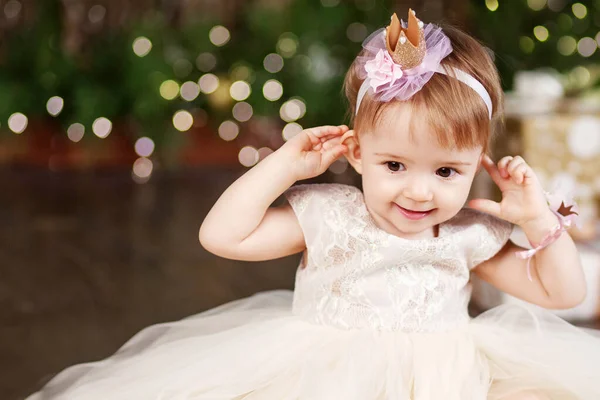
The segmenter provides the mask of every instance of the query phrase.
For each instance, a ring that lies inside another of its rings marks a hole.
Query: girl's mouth
[[[400,206],[396,204],[396,205],[401,213],[408,219],[413,220],[419,220],[424,218],[431,214],[435,209],[433,209],[425,211],[416,211],[407,209]]]

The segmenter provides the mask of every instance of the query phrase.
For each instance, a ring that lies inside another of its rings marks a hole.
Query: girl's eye
[[[455,169],[447,167],[443,167],[439,169],[436,171],[437,175],[443,178],[449,178],[453,176],[458,172]]]
[[[386,162],[387,167],[390,171],[395,172],[397,172],[404,168],[404,166],[402,163],[398,162]]]

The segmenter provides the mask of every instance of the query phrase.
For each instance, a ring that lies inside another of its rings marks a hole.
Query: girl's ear
[[[344,134],[342,138],[342,143],[348,147],[348,151],[344,154],[349,163],[354,169],[358,174],[362,174],[362,162],[359,142],[353,130],[350,130]]]

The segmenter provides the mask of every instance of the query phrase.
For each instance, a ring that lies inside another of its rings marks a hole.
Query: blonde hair
[[[493,107],[492,120],[490,121],[488,110],[483,100],[472,88],[452,77],[436,72],[422,89],[405,102],[394,100],[387,102],[380,102],[369,93],[362,100],[357,116],[355,110],[358,91],[363,81],[358,76],[356,58],[345,77],[343,90],[348,102],[347,112],[351,125],[358,136],[373,131],[386,110],[401,103],[409,105],[419,116],[423,115],[428,126],[435,134],[440,145],[449,148],[466,149],[481,146],[484,152],[488,151],[490,142],[497,128],[503,121],[503,94],[497,70],[490,56],[485,49],[476,39],[454,27],[444,26],[443,30],[450,40],[453,48],[452,53],[442,60],[442,65],[457,68],[469,74],[479,81],[489,93]],[[364,48],[358,56],[367,55]]]

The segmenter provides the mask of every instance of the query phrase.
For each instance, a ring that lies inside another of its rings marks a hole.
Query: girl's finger
[[[521,168],[523,164],[519,164],[519,165],[511,170],[511,173],[510,171],[512,181],[517,184],[520,184],[522,180],[522,168]]]
[[[335,161],[339,158],[347,151],[347,147],[343,145],[338,145],[326,151],[322,156],[322,164],[326,166],[327,168]]]
[[[489,156],[485,155],[484,155],[482,159],[482,164],[494,182],[499,186],[503,180],[500,174],[498,169],[493,161]]]
[[[322,141],[323,148],[327,149],[342,144],[344,140],[344,136],[335,136],[337,137],[326,138],[328,139]]]
[[[514,158],[511,156],[504,156],[498,163],[498,169],[500,173],[500,174],[503,178],[507,178],[510,176],[509,175],[506,169],[507,165]]]
[[[340,137],[336,137],[323,141],[322,144],[322,148],[325,149],[330,149],[341,144],[341,139]]]
[[[341,142],[343,143],[349,138],[354,136],[354,131],[352,130],[347,130],[343,135],[341,138]]]
[[[304,131],[309,139],[312,146],[314,150],[321,150],[321,144],[329,137],[335,137],[341,135],[341,128],[334,126],[321,126],[305,129]]]
[[[486,213],[497,217],[501,219],[502,212],[502,208],[500,203],[487,199],[473,199],[468,202],[469,207]]]
[[[333,126],[328,125],[324,126],[309,128],[306,131],[311,133],[314,137],[319,138],[323,138],[329,136],[335,136],[343,134],[347,128],[348,127],[342,126]]]
[[[522,185],[525,181],[529,169],[527,164],[526,163],[522,163],[516,170],[516,174],[518,178],[517,183]]]
[[[513,176],[517,170],[521,165],[525,164],[525,162],[521,157],[517,156],[508,164],[507,169],[509,175]]]

